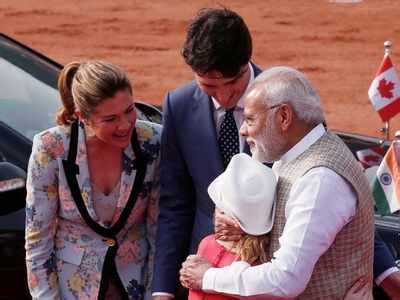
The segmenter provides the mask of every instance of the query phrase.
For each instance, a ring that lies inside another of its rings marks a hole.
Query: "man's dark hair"
[[[199,74],[203,74],[215,70],[221,72],[224,77],[234,77],[239,73],[242,66],[249,62],[252,54],[252,40],[248,29],[243,19],[237,13],[225,8],[208,8],[200,10],[194,19],[189,25],[185,42],[183,46],[182,53],[186,63],[191,67],[193,71]]]

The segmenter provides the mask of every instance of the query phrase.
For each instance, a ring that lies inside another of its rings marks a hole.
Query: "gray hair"
[[[282,66],[278,66],[266,70],[259,75],[253,83],[249,91],[256,89],[259,90],[261,96],[266,106],[272,106],[285,103],[291,105],[296,114],[297,117],[308,124],[318,124],[325,121],[324,115],[319,95],[316,92],[308,78],[301,72],[293,68]]]

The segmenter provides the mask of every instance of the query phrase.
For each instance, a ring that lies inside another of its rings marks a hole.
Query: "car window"
[[[0,56],[0,120],[26,137],[30,139],[37,133],[47,128],[54,126],[54,115],[60,105],[58,98],[58,93],[56,89],[32,76],[33,75],[3,58]]]
[[[5,35],[0,34],[0,121],[23,136],[31,140],[33,135],[45,129],[55,125],[54,116],[58,108],[61,104],[58,97],[57,88],[57,79],[61,65]]]

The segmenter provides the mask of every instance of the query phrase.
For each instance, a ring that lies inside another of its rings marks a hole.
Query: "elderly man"
[[[343,299],[346,291],[361,276],[365,276],[368,285],[372,283],[373,242],[374,238],[373,203],[367,181],[360,167],[349,150],[339,138],[325,129],[323,125],[324,118],[319,97],[305,75],[294,69],[286,67],[275,67],[264,72],[256,78],[246,97],[245,104],[245,121],[241,128],[241,134],[246,137],[254,157],[260,161],[275,162],[273,169],[278,179],[276,210],[269,251],[271,261],[261,265],[253,266],[241,261],[224,268],[214,268],[200,257],[190,256],[184,264],[181,273],[181,280],[186,286],[222,293],[245,296],[275,297],[309,299]]]

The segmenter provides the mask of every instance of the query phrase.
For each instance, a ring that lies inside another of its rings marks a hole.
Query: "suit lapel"
[[[216,126],[213,115],[215,109],[209,96],[202,91],[197,85],[193,97],[194,99],[192,109],[192,114],[190,120],[191,132],[198,133],[193,137],[191,149],[193,155],[198,155],[201,157],[207,157],[208,161],[208,165],[207,166],[216,177],[219,174],[224,170],[217,140]],[[255,78],[263,71],[251,62],[253,68]],[[245,141],[243,152],[251,155],[249,145]]]
[[[131,144],[124,150],[123,155],[122,161],[123,165],[121,177],[120,182],[120,186],[119,197],[117,203],[112,220],[112,225],[116,223],[120,217],[122,212],[126,206],[129,199],[136,175],[137,171],[137,162]]]
[[[76,158],[76,163],[79,167],[79,174],[77,175],[77,179],[81,194],[88,212],[92,219],[100,224],[104,225],[99,219],[94,208],[94,199],[92,195],[92,186],[88,164],[88,159],[84,126],[79,126],[78,145],[77,157]],[[129,146],[124,150],[122,159],[123,163],[123,169],[121,174],[119,196],[112,220],[112,225],[118,220],[128,201],[136,175],[136,165],[135,154],[130,143]]]
[[[201,157],[207,157],[208,163],[207,168],[209,168],[216,174],[220,174],[223,170],[223,166],[217,139],[216,128],[213,115],[214,107],[212,106],[212,102],[209,96],[202,92],[200,88],[196,87],[194,98],[195,99],[192,112],[193,121],[191,125],[194,129],[190,132],[196,132],[195,141],[193,149]]]
[[[115,237],[125,224],[130,215],[142,188],[146,173],[147,165],[146,158],[143,154],[135,131],[132,136],[131,141],[133,148],[124,153],[132,158],[135,156],[137,161],[137,174],[133,170],[134,163],[130,164],[131,169],[124,168],[122,178],[130,179],[135,178],[134,184],[131,180],[127,186],[132,186],[132,191],[126,201],[120,198],[117,202],[127,204],[120,214],[116,209],[117,219],[111,228],[107,228],[98,223],[98,218],[94,210],[93,203],[93,198],[91,194],[91,189],[88,167],[86,145],[83,126],[80,128],[77,123],[72,123],[71,130],[70,147],[68,151],[68,157],[62,161],[67,182],[71,192],[74,201],[80,214],[90,228],[104,237]]]
[[[77,180],[83,200],[89,214],[94,221],[98,221],[98,217],[95,212],[93,199],[92,194],[92,187],[89,169],[88,166],[88,159],[86,143],[85,132],[82,122],[79,127],[78,140],[78,146],[77,150],[76,163],[79,167],[79,173],[80,174],[76,175]]]

